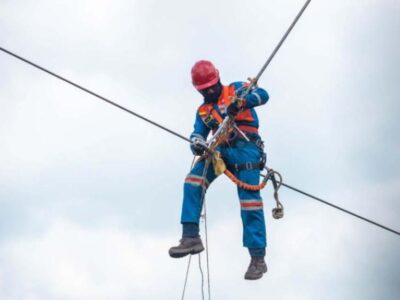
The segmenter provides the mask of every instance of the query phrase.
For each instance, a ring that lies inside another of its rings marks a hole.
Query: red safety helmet
[[[204,60],[197,61],[191,70],[192,82],[194,86],[195,86],[197,90],[202,90],[212,86],[216,84],[219,80],[220,79],[218,70],[215,67],[210,61]]]

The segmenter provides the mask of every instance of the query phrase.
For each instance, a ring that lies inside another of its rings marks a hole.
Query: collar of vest
[[[227,107],[230,103],[230,97],[235,95],[235,90],[233,86],[223,86],[223,88],[221,94],[216,102],[211,102],[209,103],[205,102],[201,105],[199,110],[205,110],[210,111],[211,109],[214,105],[218,105],[219,108],[223,107]],[[205,109],[205,107],[208,107],[208,109]]]

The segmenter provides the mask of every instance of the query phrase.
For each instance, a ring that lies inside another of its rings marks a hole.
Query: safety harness
[[[237,131],[234,130],[233,126],[227,130],[227,138],[221,138],[219,144],[228,144],[229,146],[233,146],[238,142],[242,140],[248,140],[253,143],[262,150],[263,154],[259,162],[247,162],[243,164],[228,164],[226,168],[238,172],[244,170],[264,169],[266,162],[266,155],[264,151],[264,144],[260,137],[253,134],[258,133],[258,129],[256,127],[244,125],[237,125],[238,129],[251,134],[245,137],[239,137]],[[199,107],[199,114],[204,124],[212,129],[214,135],[218,127],[220,127],[224,120],[220,113],[215,108],[213,103],[206,103]],[[244,101],[236,97],[235,89],[234,86],[224,86],[223,88],[221,100],[217,104],[220,110],[221,111],[225,111],[227,107],[231,104],[233,97],[233,101]],[[253,119],[249,110],[241,111],[234,120],[238,121],[252,121]]]
[[[227,107],[234,101],[240,101],[244,105],[245,100],[238,98],[236,94],[235,88],[232,84],[231,86],[223,86],[221,97],[216,104],[214,103],[206,103],[200,106],[198,110],[199,115],[206,126],[210,127],[214,135],[219,125],[223,122],[223,118],[220,114],[215,108],[214,105],[217,105],[219,109],[222,113],[226,112]],[[254,119],[249,109],[247,109],[238,113],[238,114],[234,119],[239,122],[238,128],[249,133],[258,133],[258,129],[256,127],[247,125],[245,124],[254,121]],[[248,83],[244,83],[243,88],[248,87]]]
[[[249,109],[241,112],[234,118],[228,116],[223,118],[215,108],[213,103],[206,103],[199,107],[198,113],[205,124],[212,129],[213,133],[212,138],[208,142],[202,141],[197,142],[202,143],[207,152],[199,159],[207,159],[211,160],[215,173],[217,176],[223,173],[240,188],[251,191],[258,191],[264,188],[267,184],[268,180],[271,180],[274,190],[274,198],[276,202],[276,208],[273,209],[272,214],[274,218],[278,219],[283,217],[283,207],[279,200],[278,191],[282,181],[281,175],[277,172],[266,167],[266,155],[264,151],[264,143],[258,136],[251,133],[258,133],[258,129],[252,126],[240,125],[236,125],[235,120],[245,120],[252,121],[247,118],[251,114]],[[224,161],[217,147],[224,144],[231,146],[240,140],[245,140],[253,143],[262,150],[263,154],[259,162],[247,162],[243,164],[239,164],[227,165]],[[268,174],[260,176],[264,177],[261,183],[256,185],[249,184],[238,179],[233,172],[238,172],[244,170],[253,170],[257,169],[262,170],[265,168]],[[235,101],[244,101],[237,97],[233,86],[224,86],[222,94],[222,98],[218,100],[218,107],[221,112],[225,112],[229,104]],[[275,178],[277,174],[279,181]],[[247,135],[244,132],[251,134]]]

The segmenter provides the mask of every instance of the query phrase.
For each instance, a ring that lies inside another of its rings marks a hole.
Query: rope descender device
[[[282,204],[279,199],[278,191],[282,184],[282,177],[280,173],[272,169],[270,169],[266,167],[265,169],[267,170],[267,174],[264,179],[265,180],[271,179],[274,190],[274,198],[276,202],[276,207],[272,210],[272,214],[273,218],[278,219],[280,219],[284,217],[284,208]],[[275,176],[275,174],[278,178],[278,182],[277,180]]]

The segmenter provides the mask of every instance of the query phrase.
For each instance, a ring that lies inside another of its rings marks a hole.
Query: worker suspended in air
[[[191,71],[193,85],[200,92],[204,99],[197,111],[193,132],[190,137],[191,143],[191,149],[194,155],[202,156],[206,150],[205,142],[210,132],[215,132],[226,116],[233,118],[236,126],[243,132],[248,139],[234,131],[226,141],[217,147],[229,171],[233,173],[239,180],[248,184],[257,185],[260,179],[260,170],[264,168],[265,162],[264,145],[258,133],[259,121],[254,107],[265,104],[269,98],[268,93],[263,89],[256,87],[252,88],[245,96],[241,96],[249,83],[235,82],[226,86],[221,84],[219,72],[211,62],[202,60],[195,63]],[[181,215],[182,237],[178,246],[169,249],[170,257],[179,258],[191,254],[198,254],[204,250],[203,244],[199,234],[199,220],[201,215],[203,190],[207,188],[218,175],[213,168],[208,168],[204,177],[205,159],[199,159],[185,179],[184,186],[184,195]],[[238,186],[238,190],[243,228],[243,245],[248,248],[251,259],[250,264],[245,274],[245,279],[260,279],[267,270],[265,261],[266,233],[262,198],[259,190],[253,190],[244,189]]]

